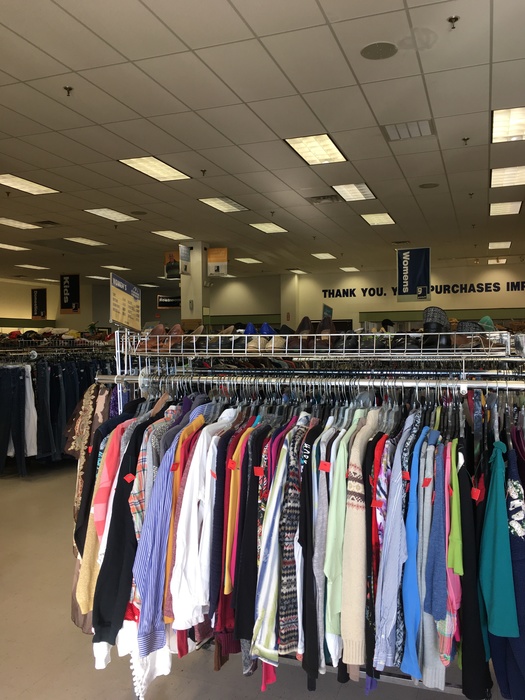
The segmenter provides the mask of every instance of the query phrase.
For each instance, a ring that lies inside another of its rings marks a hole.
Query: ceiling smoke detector
[[[393,57],[399,50],[395,44],[388,42],[375,42],[364,47],[360,52],[363,57],[370,60],[384,60]]]
[[[437,183],[423,183],[419,185],[419,188],[424,189],[430,189],[439,187],[439,184]]]

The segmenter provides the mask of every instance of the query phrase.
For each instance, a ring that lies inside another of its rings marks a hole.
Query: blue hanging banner
[[[427,301],[431,299],[430,276],[430,248],[415,248],[411,249],[397,249],[397,301]]]

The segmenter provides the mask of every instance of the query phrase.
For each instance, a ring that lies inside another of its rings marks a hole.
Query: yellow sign
[[[137,287],[111,272],[110,295],[110,322],[127,327],[132,330],[141,331],[141,290]]]
[[[228,248],[210,248],[208,251],[208,277],[219,276],[227,276],[228,252]]]

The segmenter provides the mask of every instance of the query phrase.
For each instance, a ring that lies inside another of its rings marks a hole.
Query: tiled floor
[[[128,660],[114,656],[107,670],[95,671],[92,659],[90,637],[83,635],[70,620],[70,592],[74,560],[71,545],[72,521],[72,498],[75,480],[74,467],[69,464],[50,468],[32,467],[29,478],[22,480],[15,476],[0,478],[0,700],[134,700]],[[233,657],[219,673],[213,672],[213,651],[201,650],[180,661],[174,657],[171,676],[156,679],[148,692],[148,700],[239,700],[261,698],[259,673],[248,679],[242,676],[239,658]],[[294,700],[307,694],[304,672],[298,667],[283,664],[278,671],[278,682],[265,693],[266,700]],[[363,683],[339,685],[333,673],[320,678],[314,698],[364,698]],[[383,683],[371,697],[375,700],[436,700],[437,695],[427,690]]]

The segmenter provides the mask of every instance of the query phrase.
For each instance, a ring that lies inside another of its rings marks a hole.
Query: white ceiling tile
[[[424,177],[444,174],[444,168],[440,152],[429,152],[427,153],[417,153],[397,156],[397,160],[405,176],[409,178],[420,177]]]
[[[443,8],[439,3],[411,9],[410,14],[421,61],[425,73],[440,71],[488,63],[490,59],[490,0],[455,0],[451,14],[460,16],[461,21],[456,30],[452,30],[450,24],[444,20]]]
[[[252,194],[256,194],[256,191],[242,180],[244,180],[245,175],[240,175],[236,177],[228,175],[210,176],[207,175],[203,180],[207,185],[215,190],[222,195],[234,198],[239,195]]]
[[[188,112],[176,114],[156,117],[152,117],[151,121],[170,134],[174,135],[179,140],[184,143],[189,147],[195,149],[202,149],[223,146],[231,144],[230,140],[223,135],[209,124],[197,114],[193,112]]]
[[[414,76],[367,84],[363,86],[364,93],[379,123],[383,125],[409,121],[429,119],[431,115],[422,78],[418,76]]]
[[[142,4],[136,0],[114,0],[104,5],[103,13],[99,5],[81,0],[56,0],[56,2],[130,60],[136,60],[162,54],[167,54],[185,50],[184,44]]]
[[[330,22],[334,22],[377,14],[400,10],[404,9],[403,0],[352,0],[352,3],[347,0],[320,0],[320,3]]]
[[[302,166],[306,167],[306,163],[283,141],[271,141],[273,142],[256,143],[243,145],[242,148],[266,168],[272,170]]]
[[[511,186],[509,187],[488,188],[488,198],[490,202],[524,201],[525,197],[525,186]]]
[[[473,67],[463,68],[452,71],[433,73],[426,76],[426,82],[430,101],[434,117],[438,117],[477,112],[489,109],[489,65],[481,65]]]
[[[116,160],[127,158],[138,157],[148,155],[144,150],[119,137],[101,126],[92,126],[76,129],[68,129],[65,133],[66,136],[85,145],[90,148],[101,153],[106,158],[112,158]]]
[[[143,60],[135,64],[192,109],[202,109],[238,103],[241,101],[194,53],[187,52]]]
[[[252,172],[263,170],[262,166],[237,146],[229,146],[227,147],[206,149],[201,151],[202,155],[218,165],[226,171],[233,174]]]
[[[36,167],[43,168],[51,168],[69,165],[70,161],[62,158],[57,155],[41,149],[29,143],[13,138],[8,139],[4,139],[0,141],[0,152],[10,156],[18,158]]]
[[[69,109],[53,99],[42,94],[27,84],[19,83],[0,87],[0,103],[15,111],[30,115],[38,115],[38,120],[50,129],[58,130],[88,125],[90,121],[79,114]],[[58,95],[58,100],[63,96]]]
[[[486,144],[490,142],[490,115],[488,111],[440,118],[435,120],[436,129],[440,144],[442,149],[451,149],[458,148],[464,145],[462,139],[469,138],[468,147]]]
[[[279,0],[265,0],[264,4],[257,0],[230,0],[257,35],[264,35],[304,28],[324,24],[325,20],[315,0],[287,0],[283,2]]]
[[[334,140],[337,145],[350,161],[369,158],[389,157],[392,154],[380,129],[374,126],[368,128],[336,132],[332,134]]]
[[[399,179],[403,178],[403,174],[396,161],[393,157],[387,157],[356,161],[353,164],[363,177],[363,181],[368,183],[368,184],[384,180]]]
[[[489,157],[489,145],[471,146],[448,150],[443,150],[443,157],[447,173],[455,173],[481,170],[488,167]]]
[[[80,184],[78,190],[82,190],[85,188],[95,188],[99,187],[104,188],[114,187],[118,184],[115,180],[107,177],[81,166],[74,165],[55,169],[52,171],[57,174]],[[81,192],[77,192],[77,196],[83,196]]]
[[[78,190],[78,183],[75,182],[56,173],[48,169],[31,170],[24,173],[24,177],[43,185],[56,189],[60,192],[73,192]],[[57,198],[60,204],[60,195],[51,195]]]
[[[391,199],[406,197],[410,196],[412,193],[405,179],[398,179],[396,180],[390,180],[378,182],[375,184],[373,192],[380,199],[387,201]]]
[[[342,52],[335,40],[328,26],[320,26],[303,30],[269,36],[262,40],[268,50],[297,89],[302,92],[342,87],[355,84],[355,79]]]
[[[493,60],[496,62],[516,59],[525,58],[525,43],[523,40],[523,27],[525,23],[525,4],[520,0],[500,0],[494,3],[493,32]]]
[[[238,202],[252,211],[263,213],[266,216],[271,216],[270,212],[274,210],[275,208],[274,202],[260,194],[248,194],[246,195],[240,195],[236,198]]]
[[[517,142],[512,142],[492,144],[490,147],[490,168],[496,168],[520,166],[525,165],[525,141],[515,141]]]
[[[287,138],[325,133],[322,125],[308,106],[300,96],[291,96],[282,98],[250,103],[250,106],[275,133],[282,138]]]
[[[282,180],[293,189],[303,196],[307,197],[334,194],[332,188],[325,183],[311,168],[292,168],[283,170],[276,170],[274,174]]]
[[[10,4],[9,11],[2,14],[2,23],[74,71],[118,62],[122,60],[122,56],[117,51],[50,0],[39,0],[28,13],[26,4]],[[105,13],[100,13],[100,18],[104,17]]]
[[[0,41],[2,60],[2,68],[16,78],[23,81],[68,72],[67,68],[59,62],[5,27],[0,27]],[[3,83],[14,81],[10,79]]]
[[[106,177],[112,180],[116,183],[133,186],[142,184],[152,180],[148,176],[124,165],[117,161],[107,161],[93,164],[86,164],[86,168]]]
[[[223,79],[228,86],[245,101],[274,98],[295,94],[296,90],[257,40],[247,40],[247,41],[207,48],[196,51],[200,58],[207,63],[210,68]]]
[[[491,109],[502,109],[517,106],[521,106],[525,105],[525,82],[523,79],[525,72],[525,60],[517,60],[493,64],[492,72],[491,97],[492,102]]]
[[[365,83],[407,76],[419,75],[420,70],[406,13],[402,11],[342,22],[334,25],[334,30],[350,62],[352,68],[359,82]],[[369,60],[360,55],[360,51],[367,45],[378,41],[394,43],[401,46],[400,50],[392,57],[387,60]]]
[[[329,185],[344,184],[358,183],[362,182],[362,177],[350,162],[342,162],[340,163],[336,163],[324,164],[316,166],[312,166],[313,171],[317,174]]]
[[[328,131],[342,131],[349,128],[356,129],[375,125],[376,121],[367,103],[359,86],[347,87],[305,94],[304,97],[317,117]]]
[[[121,64],[83,71],[81,75],[91,82],[107,92],[114,97],[142,116],[150,116],[187,111],[188,108],[173,95],[143,72],[132,63],[123,63]]]
[[[293,190],[287,190],[280,192],[275,192],[267,193],[268,198],[275,202],[280,206],[286,208],[294,206],[303,206],[306,204],[306,200]]]
[[[2,130],[9,134],[11,136],[25,136],[25,135],[42,133],[48,131],[47,127],[32,120],[26,117],[21,114],[0,105],[0,123],[2,126]]]
[[[146,208],[149,203],[158,201],[156,199],[132,187],[119,186],[121,187],[99,188],[104,192],[120,199],[137,205],[137,206]]]
[[[46,133],[24,136],[23,140],[37,147],[73,162],[80,164],[94,162],[100,162],[103,158],[100,153],[93,150],[69,138],[58,132],[46,132]]]
[[[110,131],[134,144],[150,154],[157,156],[162,153],[169,153],[187,150],[187,146],[183,144],[160,128],[149,121],[145,119],[137,119],[107,124],[106,128]]]
[[[226,136],[236,143],[241,144],[259,142],[266,140],[275,140],[276,134],[272,131],[245,105],[230,105],[232,106],[222,107],[200,111],[199,114],[207,121]]]
[[[253,36],[252,32],[226,0],[193,0],[183,3],[167,3],[163,0],[143,0],[145,4],[174,32],[189,46],[194,49],[247,39]]]
[[[30,164],[4,154],[0,153],[0,172],[5,173],[11,173],[19,175],[34,168],[34,166]],[[11,194],[15,196],[24,196],[24,193],[15,191]],[[2,185],[1,187],[3,192],[11,188],[8,188]]]
[[[395,141],[388,142],[393,153],[397,155],[416,153],[420,153],[439,150],[439,144],[436,136],[434,135],[421,137],[404,139]]]
[[[448,178],[450,185],[450,189],[455,192],[463,192],[466,196],[470,197],[469,193],[473,192],[475,196],[479,196],[478,193],[481,192],[485,193],[489,186],[489,173],[487,169],[482,171],[478,171],[450,174]]]
[[[449,190],[446,175],[442,174],[443,175],[435,175],[430,178],[426,176],[409,178],[406,181],[412,192],[417,199],[431,199],[441,195],[442,192]],[[421,189],[420,185],[430,182],[429,181],[439,186],[433,189]]]
[[[205,170],[205,177],[224,175],[225,171],[200,153],[193,151],[185,151],[172,154],[162,154],[161,160],[180,170],[191,177],[203,177],[202,170]]]
[[[27,83],[44,95],[51,96],[64,107],[74,111],[96,123],[110,122],[136,118],[138,114],[76,73],[39,79]],[[65,85],[75,85],[69,97],[63,87]]]
[[[265,194],[289,190],[288,186],[281,180],[272,173],[265,171],[241,174],[240,173],[239,179],[257,191]]]

